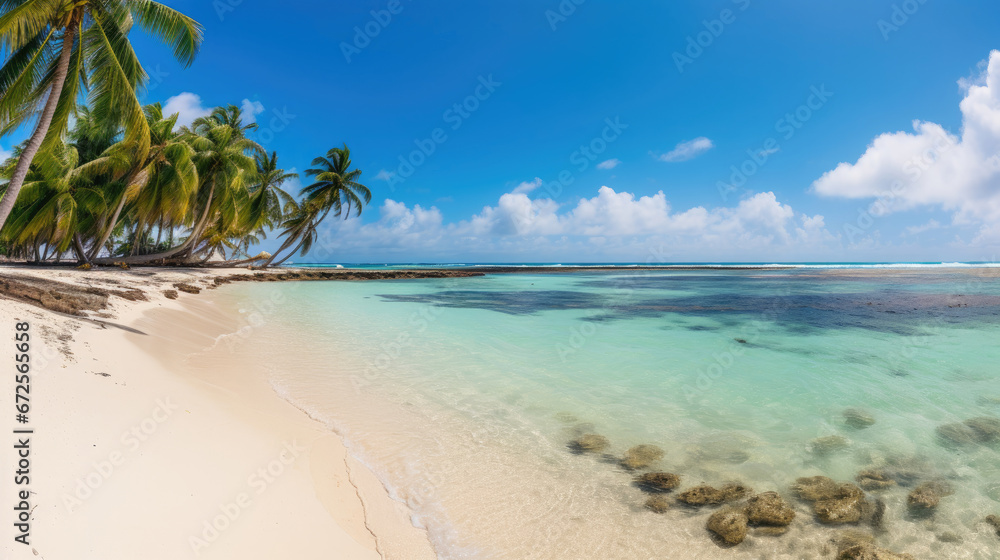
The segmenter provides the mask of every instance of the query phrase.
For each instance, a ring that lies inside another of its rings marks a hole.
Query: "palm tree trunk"
[[[89,263],[90,259],[88,258],[85,250],[79,233],[75,233],[73,237],[73,241],[75,250],[78,256],[79,260],[81,264]]]
[[[99,242],[95,244],[89,255],[87,257],[88,261],[95,259],[102,248],[110,237],[114,229],[126,203],[126,198],[124,190],[121,198]],[[125,182],[126,190],[131,185],[137,182],[142,175],[147,172],[145,168],[132,172]],[[143,181],[146,181],[144,176]]]
[[[265,268],[272,265],[270,264],[277,258],[279,254],[297,240],[299,236],[294,236],[288,238],[279,248],[261,267]],[[282,259],[281,263],[282,262],[286,259]]]
[[[209,214],[214,195],[214,182],[213,184],[205,208],[198,224],[196,224],[187,240],[179,246],[160,253],[145,255],[130,256],[120,259],[102,259],[98,261],[101,265],[107,262],[123,262],[129,264],[134,264],[171,258],[183,252],[190,250],[195,242],[200,236],[207,224]]]
[[[308,231],[303,235],[302,235],[299,242],[292,251],[291,251],[284,257],[272,266],[279,266],[289,258],[297,253],[299,249],[305,241],[310,232]],[[265,266],[269,266],[271,261],[269,261]]]
[[[9,182],[5,193],[0,201],[0,229],[4,225],[12,210],[28,172],[33,159],[40,148],[48,132],[57,107],[68,72],[74,43],[77,35],[79,22],[75,18],[65,30],[60,53],[51,87],[48,94],[48,98],[33,133],[19,158]]]

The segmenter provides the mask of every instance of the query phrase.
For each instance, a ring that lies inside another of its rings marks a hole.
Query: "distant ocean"
[[[784,263],[752,262],[677,262],[675,263],[495,263],[294,263],[286,266],[300,267],[370,269],[442,268],[504,268],[555,267],[574,268],[589,267],[624,268],[651,267],[668,269],[697,267],[710,268],[818,268],[822,269],[831,268],[952,268],[975,267],[1000,267],[1000,263],[994,262],[791,262]]]
[[[512,273],[470,278],[372,282],[315,282],[230,285],[216,294],[220,303],[246,315],[262,315],[238,351],[282,396],[345,437],[352,453],[368,464],[429,533],[442,558],[509,559],[712,558],[789,559],[833,557],[830,541],[846,528],[867,532],[882,546],[923,559],[997,559],[1000,541],[982,519],[1000,512],[1000,431],[990,432],[1000,412],[1000,281],[987,263],[679,263],[654,270],[626,270],[637,265],[605,263],[606,269],[562,274]],[[618,463],[628,447],[655,444],[665,454],[648,468],[680,475],[682,490],[704,483],[717,486],[736,480],[758,491],[777,490],[796,508],[797,518],[786,535],[770,536],[753,533],[738,548],[719,548],[704,528],[712,508],[693,509],[676,502],[662,515],[643,508],[648,496]],[[821,525],[790,489],[797,477],[821,475],[848,483],[868,469],[891,481],[865,498],[885,510],[878,520],[838,526]],[[910,510],[906,495],[924,482],[943,483],[953,491],[930,513]],[[603,435],[611,444],[599,453],[574,453],[568,443],[584,434]],[[535,267],[537,263],[453,264],[434,267]],[[405,268],[430,264],[343,264],[347,267]],[[693,265],[749,270],[670,270]],[[280,306],[261,312],[257,302],[279,299]],[[873,272],[869,268],[914,270]]]

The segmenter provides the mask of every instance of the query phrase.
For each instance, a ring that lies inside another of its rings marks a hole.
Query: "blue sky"
[[[991,159],[1000,149],[1000,88],[989,88],[986,65],[997,42],[1000,3],[983,1],[850,0],[834,3],[744,0],[688,2],[550,0],[497,2],[378,0],[266,3],[250,0],[177,0],[170,5],[198,19],[206,28],[205,46],[193,66],[182,70],[163,47],[135,32],[136,48],[153,79],[145,100],[169,102],[187,116],[225,102],[257,107],[261,143],[278,153],[285,168],[305,169],[313,156],[346,142],[375,197],[361,219],[327,224],[315,259],[334,262],[575,261],[758,261],[991,260],[1000,252],[1000,183]],[[936,124],[915,133],[914,120]],[[411,175],[400,157],[414,163]],[[740,166],[752,173],[733,176]]]

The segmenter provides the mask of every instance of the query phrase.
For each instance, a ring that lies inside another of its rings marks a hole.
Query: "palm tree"
[[[257,143],[247,138],[246,132],[256,129],[256,125],[242,125],[241,108],[232,105],[215,109],[211,115],[195,120],[190,128],[183,128],[181,133],[194,152],[193,160],[197,169],[198,185],[190,199],[191,203],[182,225],[190,227],[190,234],[180,245],[154,254],[129,256],[123,259],[98,259],[97,262],[123,262],[131,264],[169,259],[182,259],[186,262],[195,261],[198,254],[211,253],[219,236],[227,236],[238,224],[241,202],[245,199],[244,194],[255,179],[256,165],[253,154],[263,154],[263,150]]]
[[[123,141],[111,146],[97,159],[80,167],[79,174],[103,175],[107,178],[106,197],[113,205],[109,214],[102,217],[102,232],[90,248],[86,260],[93,260],[104,247],[117,225],[127,202],[134,202],[134,217],[142,224],[157,224],[162,229],[182,222],[187,215],[190,202],[198,183],[198,174],[193,161],[194,151],[181,134],[174,131],[178,115],[164,118],[161,104],[156,103],[143,107],[150,135],[150,148],[145,158],[139,159],[127,142]]]
[[[351,168],[350,151],[345,144],[343,148],[332,148],[326,155],[314,159],[312,165],[316,167],[307,170],[307,175],[316,178],[315,182],[302,189],[302,193],[306,195],[297,216],[287,221],[284,234],[286,241],[263,266],[279,265],[301,250],[302,255],[307,252],[316,238],[316,228],[332,210],[337,217],[343,215],[346,220],[355,209],[360,216],[364,205],[371,201],[371,192],[369,188],[358,182],[362,171]],[[299,243],[283,258],[274,264],[278,254],[297,242]]]
[[[5,236],[12,245],[23,245],[27,248],[32,248],[37,260],[44,261],[50,256],[58,256],[67,251],[74,242],[78,254],[82,249],[79,240],[79,232],[93,229],[94,217],[104,212],[106,204],[101,190],[88,182],[78,179],[74,174],[78,161],[78,150],[71,145],[61,144],[53,150],[48,150],[39,156],[27,177],[24,186],[25,197],[21,199],[15,207],[11,227],[5,230]]]
[[[149,149],[147,123],[135,91],[147,78],[128,39],[130,28],[135,23],[173,48],[174,56],[185,65],[191,64],[202,41],[202,27],[192,19],[162,4],[149,0],[0,0],[0,50],[10,55],[0,72],[0,134],[7,134],[37,117],[34,129],[20,156],[0,201],[0,229],[4,225],[16,201],[33,160],[40,149],[56,147],[65,133],[82,88],[89,93],[89,105],[97,119],[111,129],[123,124],[126,140],[142,158]]]

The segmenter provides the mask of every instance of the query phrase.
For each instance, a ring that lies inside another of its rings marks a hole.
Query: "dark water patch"
[[[425,304],[448,308],[468,308],[481,309],[516,315],[530,314],[546,310],[600,309],[606,299],[595,294],[583,292],[552,290],[500,291],[451,290],[421,294],[377,294],[385,301]]]
[[[719,330],[719,327],[702,325],[690,325],[684,327],[690,331],[715,331]]]
[[[892,289],[876,292],[826,293],[793,293],[777,296],[752,289],[753,284],[745,283],[748,289],[741,291],[710,292],[672,297],[622,299],[614,296],[582,291],[558,290],[489,291],[483,290],[449,290],[407,295],[386,294],[378,296],[385,301],[428,304],[440,307],[481,309],[516,315],[528,315],[543,311],[572,310],[591,310],[600,312],[582,319],[592,322],[661,317],[671,315],[707,318],[720,325],[742,327],[750,321],[760,321],[777,325],[793,333],[807,334],[834,329],[863,329],[904,336],[924,335],[924,326],[937,324],[1000,323],[1000,296],[915,292]],[[695,325],[692,330],[711,328]]]

